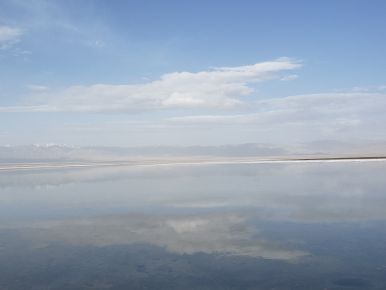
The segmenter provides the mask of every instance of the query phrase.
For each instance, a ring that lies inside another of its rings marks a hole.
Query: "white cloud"
[[[355,140],[385,140],[384,126],[386,119],[384,112],[386,105],[386,94],[380,92],[376,93],[364,92],[333,92],[326,93],[290,96],[279,98],[267,98],[263,100],[247,102],[248,106],[229,111],[207,110],[189,110],[187,114],[182,111],[170,111],[163,114],[136,114],[126,120],[126,116],[114,116],[115,121],[110,123],[112,116],[101,116],[102,120],[95,124],[84,124],[61,128],[61,136],[71,136],[71,138],[88,138],[84,144],[103,144],[112,140],[110,144],[147,145],[151,144],[206,145],[213,145],[255,142],[260,143],[268,143],[284,145],[302,143],[320,139],[351,142]],[[37,106],[0,108],[1,112],[20,111],[38,112],[47,111],[53,111],[58,108],[51,105],[49,107]],[[45,142],[69,142],[61,139],[45,139]],[[99,139],[101,134],[112,137],[109,141]],[[56,133],[45,133],[48,136],[57,134],[57,128],[52,128],[50,132]],[[8,144],[11,137],[7,137]]]
[[[30,106],[12,106],[0,107],[0,112],[6,113],[23,112],[52,112],[59,111],[58,109],[52,106],[44,105],[38,105],[36,106],[32,105]]]
[[[290,81],[295,80],[299,78],[299,76],[295,74],[290,74],[292,75],[287,75],[281,78],[280,80],[283,81]]]
[[[234,130],[249,130],[249,135],[264,136],[264,140],[271,142],[292,142],[330,138],[338,140],[345,140],[354,138],[384,139],[384,126],[386,119],[384,112],[386,105],[386,94],[376,93],[353,93],[328,93],[290,96],[282,98],[268,99],[255,102],[254,112],[242,114],[196,115],[173,117],[166,119],[165,122],[176,127],[217,128],[217,132],[224,130],[237,134]]]
[[[21,29],[13,27],[7,26],[0,26],[0,49],[4,49],[9,47],[12,44],[18,41],[23,32]]]
[[[242,96],[250,95],[254,91],[252,84],[269,80],[281,78],[280,72],[295,69],[301,67],[299,61],[286,58],[249,65],[234,67],[222,67],[194,73],[190,72],[176,72],[163,75],[157,80],[141,84],[114,85],[106,84],[97,84],[89,86],[73,86],[60,91],[54,91],[42,92],[34,97],[38,102],[30,106],[16,106],[12,108],[2,108],[0,111],[15,111],[19,110],[26,111],[40,111],[55,111],[102,112],[126,112],[142,110],[149,110],[179,108],[232,108],[243,104]]]
[[[31,91],[36,91],[34,92],[38,91],[36,92],[47,91],[49,88],[46,86],[42,85],[30,84],[32,85],[28,85],[27,88]]]
[[[236,115],[195,115],[191,116],[173,117],[167,119],[166,122],[173,124],[180,124],[185,125],[192,124],[196,124],[200,125],[205,124],[221,124],[225,125],[236,124],[243,124],[255,123],[257,115],[255,114],[238,114]]]
[[[314,94],[291,96],[281,98],[267,99],[255,102],[256,113],[229,115],[198,115],[168,118],[167,121],[172,123],[195,124],[208,124],[251,123],[260,123],[271,124],[285,122],[304,122],[315,121],[319,122],[328,121],[339,121],[353,124],[357,124],[358,120],[369,117],[370,118],[382,115],[382,111],[386,104],[386,94],[374,93],[322,93],[320,94]]]

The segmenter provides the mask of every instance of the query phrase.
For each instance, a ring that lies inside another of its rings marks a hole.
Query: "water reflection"
[[[386,289],[386,194],[385,162],[363,163],[233,165],[89,168],[85,169],[3,172],[0,176],[0,244],[0,289],[34,289],[68,289],[126,289],[129,283],[133,289],[248,289]]]
[[[88,169],[36,171],[7,173],[0,176],[0,218],[8,213],[8,218],[28,213],[31,217],[45,211],[45,215],[58,213],[79,214],[102,213],[107,214],[137,212],[167,212],[184,211],[191,212],[234,210],[248,211],[263,219],[269,219],[308,222],[325,222],[385,219],[386,196],[384,192],[386,185],[385,171],[386,167],[384,162],[364,163],[336,164],[248,165],[196,166],[132,167],[108,167]]]
[[[151,216],[135,215],[53,221],[42,221],[27,224],[23,223],[21,228],[35,244],[59,241],[74,245],[89,245],[101,247],[115,245],[150,244],[164,248],[169,251],[182,254],[205,253],[220,253],[228,255],[241,255],[274,259],[294,259],[305,255],[303,251],[287,249],[288,245],[283,245],[278,242],[265,240],[263,236],[259,235],[258,230],[251,225],[246,225],[246,218],[235,214],[189,216],[174,216],[169,217],[161,216]],[[18,229],[14,225],[12,229]]]

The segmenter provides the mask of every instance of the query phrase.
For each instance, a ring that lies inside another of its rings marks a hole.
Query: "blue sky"
[[[0,144],[62,143],[76,145],[136,146],[141,145],[212,145],[254,142],[278,144],[298,144],[320,140],[381,142],[386,141],[384,110],[386,106],[386,1],[283,1],[79,1],[1,0],[0,5]]]

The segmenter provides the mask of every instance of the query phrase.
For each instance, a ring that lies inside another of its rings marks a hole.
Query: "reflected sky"
[[[177,277],[184,277],[194,269],[178,272],[192,259],[203,259],[212,266],[211,272],[218,266],[229,267],[234,263],[241,263],[237,269],[230,270],[230,277],[244,280],[231,289],[238,289],[253,278],[245,274],[249,271],[279,271],[281,277],[275,283],[261,280],[258,289],[271,289],[267,285],[281,289],[307,289],[318,286],[313,289],[384,289],[386,250],[386,180],[385,176],[386,162],[362,162],[358,163],[260,164],[142,167],[112,167],[1,172],[0,180],[0,256],[16,263],[6,276],[9,289],[20,289],[10,282],[19,268],[17,261],[26,255],[31,259],[24,267],[38,262],[40,266],[48,264],[44,257],[57,261],[53,269],[63,263],[62,251],[88,256],[89,251],[98,251],[97,256],[112,267],[116,262],[107,262],[101,257],[119,250],[130,259],[139,259],[135,267],[127,270],[133,278],[146,267],[147,275],[142,282],[155,279],[154,257],[162,253],[161,264],[172,269]],[[104,285],[100,280],[94,289],[121,289]],[[211,289],[225,289],[221,284],[208,284]],[[200,289],[188,281],[185,289]],[[86,268],[98,272],[90,261]],[[172,267],[170,259],[178,260],[178,266]],[[65,289],[59,284],[52,289]],[[147,255],[137,255],[142,249]],[[195,278],[203,279],[203,272]],[[102,255],[99,251],[108,251]]]
[[[59,170],[6,172],[0,175],[0,216],[4,221],[25,216],[30,218],[62,214],[73,215],[114,214],[119,213],[156,212],[171,213],[175,212],[232,211],[252,214],[262,219],[269,219],[308,222],[316,222],[384,219],[386,215],[385,174],[386,162],[360,162],[362,163],[277,164],[208,165],[198,166],[128,167],[108,167],[84,169],[65,169]]]

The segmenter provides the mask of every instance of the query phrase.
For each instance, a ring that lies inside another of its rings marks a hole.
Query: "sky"
[[[0,145],[63,144],[78,146],[111,146],[212,145],[255,143],[282,145],[313,144],[320,142],[356,142],[381,143],[386,141],[386,113],[386,2],[382,0],[270,1],[255,0],[135,1],[70,0],[66,1],[44,0],[0,0]]]

